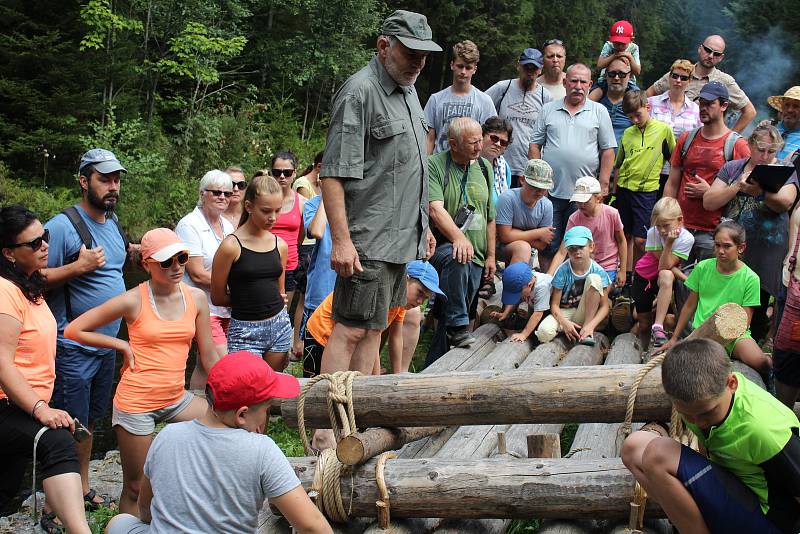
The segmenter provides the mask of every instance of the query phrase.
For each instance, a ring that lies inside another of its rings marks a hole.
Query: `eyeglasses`
[[[553,45],[564,46],[562,41],[558,39],[549,39],[543,42],[542,49],[550,45]]]
[[[502,139],[498,135],[492,134],[490,134],[489,137],[490,141],[494,144],[498,144],[502,147],[507,147],[510,143],[510,141]]]
[[[235,182],[232,182],[233,188],[241,190],[244,190],[247,186],[247,182],[245,181],[239,181]]]
[[[225,198],[230,198],[234,192],[230,191],[212,190],[206,189],[205,191],[212,194],[214,197],[218,197],[223,194]]]
[[[50,238],[49,230],[45,229],[42,236],[36,238],[28,242],[20,243],[11,245],[6,248],[12,248],[12,249],[21,247],[26,246],[30,247],[33,252],[35,252],[41,249],[43,242],[49,242],[49,236]]]
[[[724,52],[720,51],[713,50],[713,49],[709,47],[704,44],[701,44],[702,48],[704,49],[706,53],[713,55],[715,57],[722,57],[724,54]]]
[[[270,170],[273,176],[273,177],[278,178],[282,175],[287,178],[292,176],[295,172],[295,169],[278,169],[274,168]]]
[[[621,71],[606,71],[606,76],[610,78],[616,78],[621,79],[629,75],[630,71],[625,72]]]
[[[674,72],[673,71],[670,75],[671,78],[677,80],[688,81],[691,77],[687,75],[681,75]]]
[[[171,268],[176,260],[180,266],[184,266],[188,262],[189,256],[189,252],[181,252],[177,254],[166,260],[159,262],[155,260],[149,259],[152,263],[158,263],[162,269],[166,270]]]

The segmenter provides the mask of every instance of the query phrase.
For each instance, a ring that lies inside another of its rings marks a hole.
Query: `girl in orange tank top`
[[[184,389],[186,364],[193,339],[197,340],[199,359],[206,371],[219,359],[212,340],[207,299],[203,291],[181,283],[188,257],[188,248],[173,231],[161,227],[143,235],[141,246],[144,267],[152,276],[149,280],[75,319],[65,330],[65,336],[86,345],[114,349],[123,354],[124,360],[120,379],[114,399],[112,423],[119,445],[123,470],[123,488],[120,500],[120,512],[137,513],[138,490],[143,476],[143,466],[156,424],[163,421],[172,422],[189,420],[202,416],[209,407],[205,399],[193,395]],[[128,326],[129,342],[94,332],[97,328],[120,317],[124,318]]]

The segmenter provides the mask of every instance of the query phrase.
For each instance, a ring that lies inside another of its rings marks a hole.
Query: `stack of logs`
[[[336,448],[340,462],[352,466],[340,482],[345,507],[355,519],[337,527],[337,532],[387,532],[370,523],[377,516],[376,455],[388,450],[399,450],[397,458],[387,461],[383,472],[390,503],[392,533],[433,532],[503,533],[513,518],[543,518],[541,533],[575,534],[603,528],[614,530],[628,515],[635,481],[619,459],[619,425],[624,419],[630,388],[641,368],[642,350],[633,334],[617,335],[611,348],[605,335],[596,334],[597,345],[568,347],[560,338],[532,349],[531,344],[502,341],[505,335],[496,325],[483,325],[476,331],[477,343],[469,349],[453,349],[422,373],[359,377],[352,383],[356,423],[371,428],[343,439]],[[671,406],[661,386],[660,368],[655,368],[640,381],[633,421],[669,421]],[[747,325],[743,308],[727,304],[692,334],[725,342],[739,336]],[[330,427],[326,401],[327,386],[323,381],[309,390],[305,404],[306,425],[313,428]],[[312,486],[317,457],[289,458],[306,491]],[[290,532],[285,522],[265,507],[261,515],[259,532]],[[569,453],[561,459],[559,435],[564,423],[580,423]],[[281,412],[288,425],[297,426],[297,399],[283,401]],[[648,523],[654,531],[664,531],[670,526],[665,520]],[[660,510],[650,502],[646,517],[662,517]]]

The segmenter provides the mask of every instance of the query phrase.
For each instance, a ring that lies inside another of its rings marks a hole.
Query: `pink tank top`
[[[298,236],[300,228],[303,224],[300,206],[299,194],[295,192],[294,205],[290,211],[285,213],[280,213],[271,231],[274,234],[282,238],[288,244],[288,250],[286,270],[293,271],[298,265]]]

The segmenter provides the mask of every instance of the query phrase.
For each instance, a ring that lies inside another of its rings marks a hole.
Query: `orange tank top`
[[[180,283],[185,310],[181,318],[173,321],[164,320],[158,316],[151,301],[148,281],[138,285],[141,299],[141,310],[138,317],[128,324],[129,343],[134,355],[135,368],[131,370],[125,365],[121,371],[122,375],[114,397],[114,404],[118,409],[131,413],[142,413],[160,409],[178,402],[184,394],[185,372],[188,355],[195,333],[196,305],[185,283]]]

